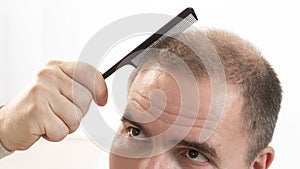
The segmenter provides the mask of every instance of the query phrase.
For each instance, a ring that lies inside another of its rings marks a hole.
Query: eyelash
[[[127,127],[126,128],[126,132],[129,136],[131,130],[134,129],[139,129],[137,127],[133,126],[129,126]]]
[[[186,160],[191,161],[197,165],[204,165],[211,162],[209,158],[200,151],[194,149],[189,147],[182,147],[182,149],[181,147],[179,151],[178,151],[180,155],[181,156]],[[192,150],[195,150],[196,151],[208,161],[204,162],[198,162],[198,163],[188,158],[186,154],[190,151]]]
[[[200,151],[194,149],[189,147],[180,147],[178,153],[179,151],[180,156],[184,157],[185,159],[186,160],[191,161],[197,165],[204,165],[208,163],[210,163],[210,159]],[[138,140],[143,141],[148,140],[147,136],[146,136],[144,131],[137,127],[131,124],[127,126],[124,126],[125,130],[127,136],[130,137],[135,138],[133,139]],[[208,161],[204,162],[198,162],[198,163],[194,161],[187,157],[189,156],[185,155],[190,151],[192,150],[195,150],[196,151]],[[139,133],[142,134],[146,137],[144,138],[137,138],[137,136],[133,136],[129,133],[133,130],[131,129],[137,129],[141,132]]]
[[[125,128],[126,132],[126,134],[130,137],[137,137],[135,136],[130,135],[132,136],[129,135],[132,133],[130,133],[132,129],[137,129],[141,132],[139,133],[142,134],[146,137],[146,135],[144,131],[135,126],[131,125],[129,126],[128,126]]]

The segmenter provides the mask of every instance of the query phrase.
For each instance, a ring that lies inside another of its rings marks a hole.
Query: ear
[[[265,147],[258,155],[252,164],[250,168],[253,169],[268,169],[274,158],[274,150],[273,148],[268,146],[269,147]]]

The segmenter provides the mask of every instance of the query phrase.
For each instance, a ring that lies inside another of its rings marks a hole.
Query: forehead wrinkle
[[[129,98],[134,92],[138,93],[146,98],[150,95],[152,90],[160,89],[161,90],[165,92],[163,93],[175,94],[174,90],[180,93],[180,89],[175,79],[167,73],[162,71],[158,69],[153,70],[151,69],[147,69],[139,72],[134,80],[134,84],[129,88]]]
[[[130,102],[137,106],[139,108],[144,112],[146,112],[149,108],[150,107],[151,103],[147,103],[150,105],[148,106],[146,106],[138,101],[138,99],[133,98],[129,100],[131,101]],[[145,100],[147,101],[146,98]],[[139,110],[138,108],[137,110]]]
[[[163,121],[163,117],[168,116],[173,118],[170,120],[169,121],[175,122],[175,120],[179,118],[179,114],[181,119],[184,118],[190,120],[189,118],[196,118],[194,123],[193,124],[194,127],[200,127],[204,125],[205,124],[200,123],[199,120],[203,121],[203,123],[207,122],[212,123],[218,120],[213,119],[208,119],[207,116],[203,115],[202,118],[200,114],[204,114],[202,113],[196,112],[197,114],[193,117],[192,115],[188,115],[192,113],[184,113],[178,114],[172,113],[172,111],[167,110],[167,107],[170,107],[170,105],[168,105],[165,110],[160,110],[163,111],[163,112],[161,116],[164,116],[160,118],[162,118],[160,121]],[[140,99],[142,99],[142,104],[139,99],[133,98],[130,100],[134,103],[145,112],[142,113],[147,113],[151,116],[155,118],[159,118],[154,116],[151,112],[148,112],[148,111],[151,105],[152,106],[158,109],[160,108],[154,105],[156,104],[150,104],[153,102],[150,102],[148,98],[141,93],[139,92],[135,92],[139,95],[137,96],[141,96]],[[181,122],[182,127],[185,127],[185,123],[183,121],[183,123]],[[171,124],[175,124],[168,121],[164,121],[166,123]],[[147,104],[148,102],[150,106],[146,106],[143,104]]]
[[[170,113],[166,111],[163,111],[162,115],[158,117],[155,117],[152,113],[145,110],[146,111],[141,113],[146,113],[150,116],[153,117],[154,120],[148,123],[152,123],[156,121],[161,122],[164,124],[169,125],[175,125],[178,127],[190,127],[202,129],[205,127],[205,130],[214,130],[216,129],[212,127],[208,127],[212,125],[203,125],[206,123],[215,123],[216,121],[217,120],[203,119],[196,118],[192,123],[186,123],[186,121],[179,122],[175,120],[177,120],[178,116]],[[134,117],[134,113],[126,110],[125,114],[130,115],[133,121],[136,121]],[[183,116],[179,118],[185,118],[189,120],[190,120],[189,117],[185,117]],[[172,118],[173,119],[167,118],[165,117],[167,116],[171,116]],[[168,119],[170,120],[165,120]],[[190,124],[192,125],[187,125]],[[135,100],[134,102],[136,102]]]
[[[181,99],[177,99],[178,104],[176,104],[176,98],[180,98],[176,96],[175,97],[173,88],[179,88],[175,85],[170,86],[171,83],[173,79],[169,77],[164,73],[159,72],[153,71],[144,71],[139,73],[135,79],[135,84],[131,87],[130,92],[130,100],[134,100],[135,104],[144,110],[147,110],[147,102],[150,106],[154,106],[147,96],[151,95],[151,90],[156,89],[160,89],[166,92],[167,96],[167,104],[165,110],[163,112],[161,117],[152,122],[158,121],[166,125],[172,125],[175,121],[179,114],[179,110],[175,110],[180,106],[182,106],[180,101],[182,101]],[[215,131],[215,127],[210,127],[205,125],[205,121],[210,121],[208,122],[212,124],[218,121],[214,119],[207,119],[207,113],[209,108],[205,107],[205,105],[210,105],[210,90],[210,85],[209,81],[201,80],[201,82],[198,86],[198,90],[201,91],[200,97],[205,101],[200,104],[204,106],[196,112],[196,117],[192,116],[192,118],[196,118],[196,120],[192,127],[197,129],[195,130],[200,130],[206,127],[206,130],[211,130]],[[185,119],[191,118],[191,112],[185,111],[188,113],[180,113],[181,119],[187,118]],[[185,123],[179,122],[183,125],[180,127],[185,127]],[[174,111],[169,111],[173,109],[174,107]],[[148,113],[153,116],[154,118],[153,114]],[[189,124],[187,127],[190,127]]]
[[[155,104],[158,102],[165,101],[166,105],[170,106],[171,107],[177,107],[177,105],[181,105],[181,95],[177,96],[176,94],[175,96],[174,90],[170,91],[169,91],[166,89],[161,87],[151,88],[147,88],[150,86],[144,87],[146,86],[142,86],[142,88],[134,89],[130,91],[128,99],[130,100],[134,99],[139,100],[140,98],[142,102],[147,103]],[[157,91],[162,93],[165,97],[164,99],[160,99],[153,101],[150,100],[151,94],[152,94]],[[173,103],[174,102],[176,103]]]
[[[129,111],[124,112],[124,116],[129,118],[130,120],[135,122],[141,126],[149,133],[149,137],[159,135],[163,133],[170,128],[170,126],[177,128],[176,131],[183,131],[182,130],[186,131],[186,135],[185,138],[192,141],[199,141],[199,140],[201,133],[206,133],[208,132],[214,134],[210,137],[221,137],[219,132],[220,131],[213,127],[210,127],[210,125],[205,125],[206,122],[205,119],[198,119],[191,125],[186,126],[185,123],[178,124],[174,124],[174,121],[166,120],[168,118],[161,117],[157,118],[153,121],[145,123],[142,123],[137,120],[136,121],[135,114]],[[173,139],[177,139],[177,135],[175,131],[173,137],[172,135]],[[153,118],[153,115],[148,112],[144,112],[150,114]],[[178,140],[182,140],[182,137],[181,139]],[[171,114],[166,114],[169,115]],[[213,123],[215,122],[214,120]]]
[[[149,96],[148,98],[146,95],[139,91],[134,90],[133,94],[134,93],[135,94],[134,96],[129,98],[129,100],[135,102],[139,107],[143,108],[144,111],[148,110],[150,107],[151,106],[155,106],[153,107],[160,108],[156,106],[155,102],[149,100]],[[179,110],[185,109],[189,109],[188,108],[180,103],[178,104],[175,103],[175,104],[171,102],[166,99],[165,111],[164,109],[164,111],[172,115],[177,116],[179,115],[179,112],[178,110],[169,110],[172,109],[177,109],[177,107],[181,107],[180,108]],[[193,117],[197,116],[197,117],[202,113],[196,112],[196,115],[194,116],[187,116],[191,114],[192,113],[181,113],[181,115],[187,115],[182,117]],[[143,105],[143,104],[147,104],[148,105]],[[205,115],[203,118],[206,117]],[[171,100],[173,99],[168,99]],[[176,114],[177,112],[178,114]]]

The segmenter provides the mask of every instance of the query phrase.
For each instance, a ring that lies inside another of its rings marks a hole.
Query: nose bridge
[[[162,153],[162,154],[147,158],[148,159],[144,159],[143,166],[140,168],[145,169],[169,169],[170,167],[170,163],[172,163],[172,161],[171,157],[168,152],[164,152],[166,153]]]

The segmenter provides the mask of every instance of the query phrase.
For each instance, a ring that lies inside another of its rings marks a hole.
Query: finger
[[[107,100],[107,89],[106,84],[100,72],[92,66],[86,63],[78,62],[67,62],[60,64],[60,67],[63,72],[76,81],[84,86],[92,93],[94,100],[98,105],[102,106],[106,104]]]
[[[93,97],[92,93],[87,88],[76,81],[63,72],[63,70],[59,68],[59,64],[63,64],[63,62],[55,61],[50,61],[45,68],[40,71],[39,70],[38,76],[40,81],[43,85],[48,87],[49,89],[54,88],[56,88],[63,95],[76,105],[78,107],[79,107],[84,114],[86,113],[90,105],[91,101]]]
[[[57,116],[53,113],[49,113],[46,119],[45,117],[43,120],[45,134],[43,137],[48,140],[50,141],[57,142],[62,140],[70,133],[68,128],[66,124]],[[53,111],[52,109],[51,111]]]
[[[91,101],[93,97],[92,93],[85,87],[76,81],[75,81],[68,76],[62,72],[62,76],[61,74],[60,80],[57,81],[58,84],[55,84],[58,86],[60,93],[68,99],[68,100],[72,102],[81,110],[82,116],[84,116],[87,112],[89,108]]]
[[[55,115],[57,115],[67,126],[69,130],[69,133],[71,133],[78,129],[80,122],[84,115],[79,108],[65,97],[62,95],[58,94],[54,96],[49,99],[49,103],[52,110]]]

